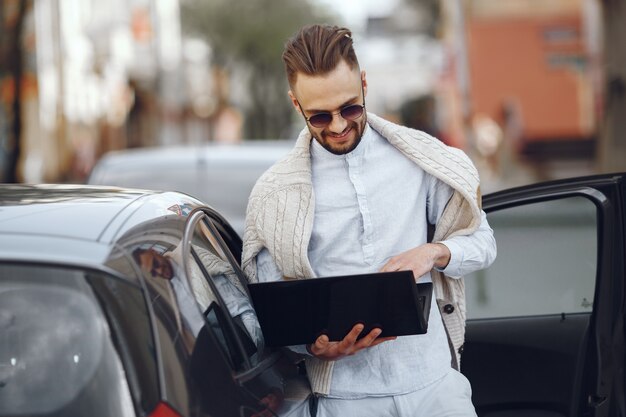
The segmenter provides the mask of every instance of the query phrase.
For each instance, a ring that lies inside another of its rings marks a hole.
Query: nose
[[[340,133],[344,131],[346,129],[348,122],[347,120],[343,118],[339,112],[332,114],[332,120],[328,127],[331,132],[334,133]]]

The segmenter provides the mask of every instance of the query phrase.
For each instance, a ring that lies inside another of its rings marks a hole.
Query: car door
[[[484,197],[483,204],[498,245],[498,257],[489,269],[475,273],[465,278],[468,319],[461,368],[472,384],[474,403],[479,416],[497,417],[514,416],[625,416],[624,395],[624,305],[625,251],[624,240],[625,174],[616,174],[561,181],[529,186],[500,192]]]
[[[238,264],[238,256],[241,250],[241,240],[229,225],[216,213],[208,208],[192,213],[187,224],[183,246],[186,274],[207,323],[205,330],[206,343],[197,343],[193,355],[197,379],[206,386],[206,394],[218,391],[219,395],[207,395],[206,409],[213,415],[228,416],[251,416],[255,417],[279,415],[286,415],[305,406],[310,390],[304,376],[299,374],[297,366],[279,351],[265,349],[262,333],[252,305],[247,294],[246,280]],[[212,378],[209,374],[216,360],[220,360],[220,366],[228,368],[219,380]]]

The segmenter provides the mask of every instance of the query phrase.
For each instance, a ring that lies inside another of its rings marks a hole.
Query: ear
[[[367,85],[366,74],[365,70],[362,70],[360,76],[361,74],[361,81],[363,89],[364,95],[365,97],[367,94]]]
[[[295,96],[291,89],[290,91],[289,89],[288,94],[292,102],[292,106],[293,105],[297,112],[302,113],[301,109]]]

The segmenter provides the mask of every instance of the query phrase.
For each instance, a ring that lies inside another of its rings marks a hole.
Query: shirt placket
[[[363,183],[362,170],[362,155],[355,155],[352,157],[347,158],[349,175],[350,180],[355,190],[363,226],[362,237],[362,247],[364,260],[368,265],[372,265],[374,261],[373,232],[373,226],[368,203],[365,187]]]

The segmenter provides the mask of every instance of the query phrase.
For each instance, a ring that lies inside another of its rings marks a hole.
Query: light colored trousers
[[[351,399],[319,398],[317,417],[416,417],[420,416],[429,417],[477,417],[471,399],[471,385],[465,376],[451,368],[449,373],[442,379],[422,389],[403,395],[379,397],[368,397],[361,399]],[[307,408],[302,415],[310,416]]]

